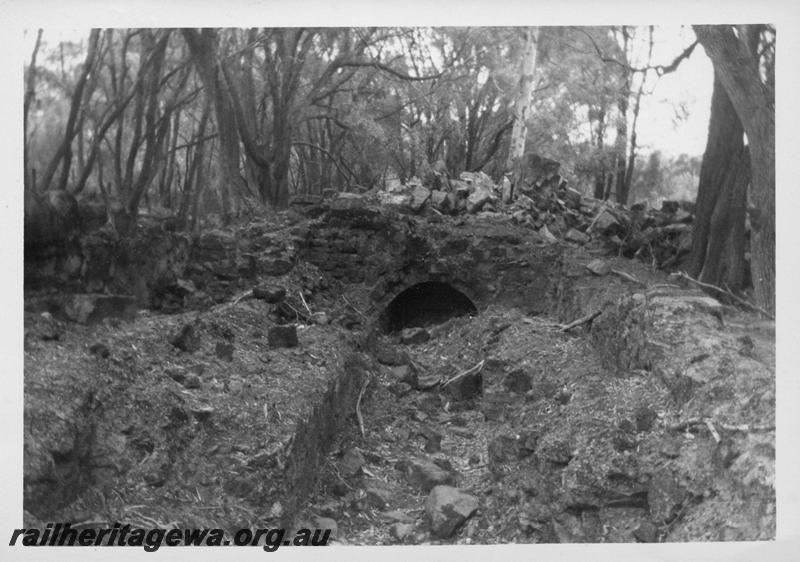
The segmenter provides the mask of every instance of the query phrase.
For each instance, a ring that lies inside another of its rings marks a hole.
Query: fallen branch
[[[602,313],[602,311],[598,310],[587,315],[574,321],[564,325],[560,328],[559,332],[566,332],[573,328],[590,322]]]
[[[703,420],[705,424],[708,429],[716,442],[718,443],[722,440],[719,434],[716,430],[711,419],[707,418]]]
[[[303,304],[309,315],[309,316],[313,316],[313,314],[308,305],[302,293],[302,291],[298,291],[298,293]]]
[[[357,308],[343,295],[342,296],[342,297],[346,304],[349,306],[366,320],[369,320],[368,317]]]
[[[730,291],[714,285],[697,280],[683,272],[676,272],[669,275],[672,277],[676,277],[684,279],[698,286],[716,291],[729,297],[739,304],[749,309],[760,313],[772,320],[775,320],[775,316],[764,309],[753,304]]]
[[[694,426],[704,426],[709,430],[716,441],[719,441],[719,434],[714,428],[714,422],[709,418],[692,418],[683,422],[667,427],[667,431],[675,432],[678,431],[685,431]],[[735,425],[716,422],[716,426],[726,431],[747,433],[754,432],[760,432],[775,431],[775,425],[753,426],[746,424]]]
[[[626,272],[616,269],[612,269],[611,272],[627,280],[645,287],[647,287],[647,283],[642,281],[630,274]]]
[[[444,387],[450,384],[455,381],[470,375],[478,373],[484,367],[485,360],[481,360],[479,363],[463,372],[456,375],[448,380],[441,385]]]
[[[358,396],[356,406],[356,413],[362,438],[365,437],[365,431],[364,426],[363,419],[360,408],[361,401],[368,385],[370,379],[367,375]]]
[[[231,304],[231,306],[235,306],[237,304],[242,300],[245,298],[252,297],[253,293],[252,289],[246,292],[235,299]]]

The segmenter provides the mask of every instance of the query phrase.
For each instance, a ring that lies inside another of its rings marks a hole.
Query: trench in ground
[[[322,468],[320,481],[300,515],[310,521],[321,515],[336,520],[340,539],[348,544],[376,544],[554,542],[633,542],[633,530],[648,517],[646,494],[636,489],[611,506],[565,506],[565,500],[574,491],[564,482],[565,464],[536,457],[498,460],[496,442],[533,431],[553,448],[590,446],[601,425],[611,433],[618,422],[619,409],[634,401],[654,403],[666,400],[666,392],[656,384],[644,387],[634,378],[611,380],[592,347],[584,338],[563,334],[546,318],[528,318],[519,310],[493,304],[476,317],[477,308],[464,294],[449,285],[433,282],[417,284],[399,294],[381,314],[379,346],[409,354],[419,376],[445,381],[483,361],[481,395],[464,401],[442,386],[421,390],[407,385],[408,367],[374,364],[378,372],[361,405],[364,432],[350,424]],[[426,459],[457,474],[454,485],[478,498],[482,508],[453,537],[443,540],[430,536],[425,515],[427,492],[408,480],[407,465],[417,459]],[[399,329],[422,326],[432,335],[430,341],[410,346],[399,345]],[[354,474],[348,474],[356,450],[366,464]],[[408,525],[408,534],[398,540],[393,526]],[[523,386],[514,389],[509,376]]]

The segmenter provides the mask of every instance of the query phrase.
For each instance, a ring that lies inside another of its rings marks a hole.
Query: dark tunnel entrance
[[[422,327],[442,323],[450,318],[470,314],[477,314],[477,309],[471,300],[464,294],[448,284],[440,282],[424,282],[412,286],[398,294],[389,304],[382,315],[381,323],[384,331],[391,332],[413,327]]]

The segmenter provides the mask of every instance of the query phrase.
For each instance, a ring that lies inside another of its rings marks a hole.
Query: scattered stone
[[[483,377],[480,370],[477,370],[452,381],[444,387],[450,397],[456,401],[466,401],[481,396],[483,391]]]
[[[188,374],[182,382],[183,386],[188,389],[198,389],[201,385],[201,381],[199,377],[195,374]]]
[[[489,189],[493,189],[494,185],[492,179],[483,171],[475,172],[464,171],[459,175],[459,180],[466,183],[468,186],[473,188],[482,187]]]
[[[481,410],[484,416],[487,421],[500,421],[505,418],[505,413],[509,405],[513,403],[514,399],[505,392],[500,393],[486,393],[481,403]]]
[[[525,393],[532,389],[532,383],[531,376],[522,369],[516,369],[507,374],[503,381],[504,388],[510,392],[521,393]]]
[[[568,391],[562,389],[554,396],[554,400],[558,403],[562,405],[566,405],[571,400],[572,394]]]
[[[54,319],[52,315],[48,312],[43,312],[40,316],[40,321],[36,326],[36,331],[39,337],[43,341],[55,341],[59,340],[63,334],[63,327],[60,322]]]
[[[181,297],[185,297],[191,295],[197,291],[195,284],[190,280],[179,279],[169,288],[171,292]]]
[[[208,405],[201,405],[191,409],[192,416],[193,414],[197,420],[202,422],[208,420],[215,411],[215,409]]]
[[[188,323],[182,326],[176,335],[174,335],[170,340],[170,344],[184,352],[191,353],[198,350],[200,346],[200,337],[196,332],[194,324]]]
[[[432,535],[444,539],[452,537],[458,529],[462,525],[476,512],[480,504],[476,497],[462,492],[451,486],[440,485],[433,488],[426,501],[425,506],[426,513],[429,519]]]
[[[310,321],[317,325],[324,326],[330,324],[330,319],[325,312],[316,312],[310,317]]]
[[[425,492],[428,492],[436,486],[441,485],[451,485],[455,484],[455,476],[452,472],[443,469],[433,462],[427,460],[417,459],[397,461],[399,462],[394,466],[403,473],[407,482],[411,485],[420,489]]]
[[[615,450],[619,452],[634,450],[637,444],[636,439],[631,433],[621,431],[617,431],[612,438],[612,444]]]
[[[367,505],[377,509],[384,510],[391,498],[391,494],[389,490],[375,484],[371,484],[366,487],[365,492],[365,501]]]
[[[472,214],[475,214],[483,210],[484,206],[495,200],[495,197],[492,188],[485,186],[477,186],[473,192],[467,197],[467,211]]]
[[[416,213],[419,213],[431,196],[431,191],[421,185],[417,185],[412,189],[410,196],[411,196],[409,204],[410,208]]]
[[[420,426],[420,433],[422,434],[426,441],[424,448],[425,452],[430,453],[438,453],[441,449],[441,442],[443,437],[442,433],[427,425]]]
[[[680,455],[681,444],[680,439],[674,438],[666,441],[662,444],[660,449],[660,453],[667,458],[672,458],[670,459],[678,458]]]
[[[393,537],[399,541],[403,541],[407,537],[414,531],[414,525],[409,523],[404,523],[398,522],[390,525],[390,533]]]
[[[519,437],[519,442],[522,456],[526,456],[530,453],[536,450],[540,436],[540,432],[533,430],[528,430],[521,433]]]
[[[580,231],[575,228],[570,228],[564,236],[565,240],[576,243],[580,244],[584,244],[589,242],[590,238],[588,235]]]
[[[658,528],[653,523],[645,521],[641,524],[633,532],[634,537],[638,542],[645,543],[653,543],[658,542]]]
[[[545,224],[537,231],[547,242],[554,243],[558,241],[558,239],[551,232]]]
[[[327,517],[315,516],[313,522],[316,529],[326,530],[330,530],[329,540],[334,540],[338,537],[338,524],[334,519]]]
[[[361,473],[361,469],[367,463],[364,457],[356,448],[349,448],[344,454],[337,464],[339,472],[342,476],[347,478],[355,476]]]
[[[605,209],[596,217],[590,230],[599,232],[603,234],[610,234],[615,230],[622,230],[621,226],[615,216]]]
[[[506,463],[519,458],[519,442],[516,436],[504,435],[499,435],[492,439],[487,446],[487,457],[490,465]]]
[[[268,276],[282,276],[289,272],[295,265],[288,259],[280,257],[259,257],[257,267],[259,273]]]
[[[448,200],[447,193],[443,191],[437,190],[433,190],[430,197],[431,205],[436,209],[444,213],[449,213],[451,209],[447,205]]]
[[[396,382],[389,385],[389,390],[396,396],[400,398],[408,395],[413,389],[411,385],[405,382]]]
[[[416,390],[424,391],[435,387],[439,385],[441,381],[439,374],[427,371],[423,373],[413,370],[415,378],[412,384]]]
[[[135,318],[137,307],[135,298],[130,296],[118,295],[90,294],[76,294],[67,298],[63,309],[67,319],[83,324],[95,324],[107,318],[117,318],[122,320],[131,321]]]
[[[637,432],[645,432],[651,430],[657,417],[657,413],[651,408],[647,406],[639,406],[634,413],[635,424]]]
[[[273,304],[280,302],[286,297],[286,289],[277,285],[265,284],[255,286],[252,290],[254,298],[264,300],[268,303]]]
[[[217,342],[215,346],[215,353],[218,358],[228,361],[232,361],[233,359],[234,345],[229,342]]]
[[[426,330],[422,328],[409,328],[402,330],[400,336],[400,343],[407,345],[413,345],[427,342],[430,338],[430,333]]]
[[[382,512],[381,515],[385,518],[393,521],[402,522],[413,522],[415,518],[407,513],[400,510],[392,510],[390,511]]]
[[[104,344],[100,342],[97,342],[92,344],[89,348],[91,354],[99,356],[103,358],[108,358],[110,354],[109,348]]]
[[[165,374],[175,381],[179,383],[183,383],[186,378],[186,370],[182,367],[170,367],[165,370]]]
[[[409,364],[410,360],[409,356],[405,351],[394,346],[384,344],[380,344],[375,351],[375,356],[379,363],[389,366],[401,366]]]
[[[389,370],[393,378],[401,382],[404,382],[414,386],[416,385],[416,375],[415,370],[412,365],[408,364],[390,367]]]
[[[586,267],[589,271],[598,276],[604,276],[611,272],[611,266],[605,260],[597,259],[590,262]]]
[[[648,488],[647,497],[647,501],[653,521],[659,523],[667,523],[671,521],[677,513],[687,496],[686,490],[681,486],[676,477],[666,472],[659,472],[651,480]]]
[[[526,393],[526,400],[531,401],[535,401],[553,398],[560,390],[557,384],[548,380],[543,380],[533,384],[531,390]]]
[[[570,447],[568,443],[560,439],[556,439],[548,442],[542,443],[541,442],[538,448],[538,455],[544,459],[558,466],[566,466],[571,460],[573,455]]]
[[[296,325],[291,324],[289,325],[281,325],[271,326],[268,330],[268,343],[272,349],[296,347],[299,343],[297,338]]]

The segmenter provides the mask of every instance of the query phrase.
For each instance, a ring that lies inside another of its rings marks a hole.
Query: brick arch
[[[463,294],[479,309],[486,304],[488,291],[479,280],[475,279],[464,281],[463,276],[448,272],[437,272],[422,271],[404,274],[400,282],[392,284],[391,288],[383,292],[379,298],[373,300],[373,307],[380,315],[388,305],[403,292],[416,285],[428,282],[437,282],[449,285]]]

